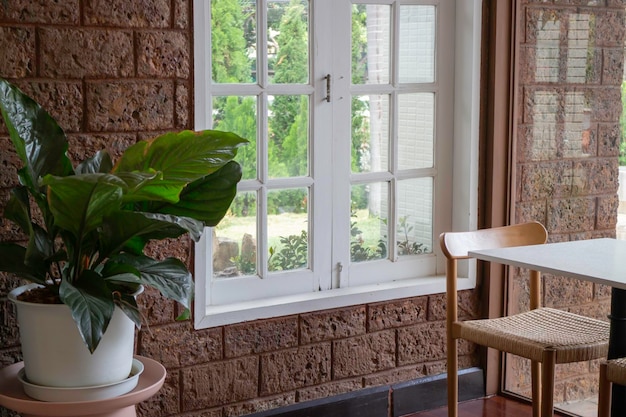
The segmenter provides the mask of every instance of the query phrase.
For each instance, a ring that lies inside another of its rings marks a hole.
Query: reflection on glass
[[[309,268],[309,257],[308,250],[309,246],[308,191],[305,187],[296,189],[286,189],[269,191],[267,199],[268,209],[268,240],[269,254],[268,267],[269,271],[282,271]]]
[[[357,96],[352,98],[352,130],[351,144],[352,172],[372,172],[388,170],[389,133],[389,95],[371,95],[369,96]]]
[[[390,16],[391,7],[387,5],[353,5],[352,12],[352,84],[389,84],[391,67],[390,62],[390,35],[391,31]]]
[[[402,94],[398,96],[398,169],[427,168],[433,166],[434,150],[434,93],[416,93],[414,94]]]
[[[564,139],[564,152],[563,157],[567,158],[582,157],[592,154],[592,139],[591,110],[583,92],[571,92],[565,94],[565,116]]]
[[[540,12],[536,34],[535,80],[538,82],[557,82],[559,73],[560,49],[560,22],[554,13],[546,11]]]
[[[351,191],[350,246],[351,262],[361,262],[386,258],[388,251],[388,195],[389,183],[372,183],[371,184],[353,185]]]
[[[215,97],[213,100],[213,129],[217,130],[233,132],[244,138],[249,140],[250,143],[245,146],[240,147],[235,160],[241,164],[243,172],[243,179],[257,179],[257,112],[256,97],[246,96],[242,97],[238,96],[228,96],[226,97]]]
[[[269,176],[273,178],[281,178],[303,176],[308,175],[308,166],[309,120],[308,114],[309,110],[309,97],[304,95],[278,95],[269,97],[269,135],[268,152]]]
[[[531,153],[530,158],[533,160],[550,160],[556,158],[557,154],[557,113],[559,106],[557,94],[549,91],[538,91],[534,93],[532,104],[533,102],[532,113],[533,117],[532,134],[530,148]]]
[[[435,46],[436,20],[435,6],[401,5],[400,9],[399,42],[399,82],[404,83],[419,83],[434,82],[435,58]]]
[[[251,83],[256,81],[256,52],[257,48],[256,23],[256,2],[251,0],[242,1],[211,1],[211,19],[212,79],[214,83]]]
[[[566,78],[568,83],[584,83],[590,81],[593,76],[593,58],[595,54],[595,50],[592,39],[596,36],[592,32],[595,28],[595,17],[589,14],[571,13],[569,17],[567,56],[567,73]]]
[[[397,255],[402,256],[413,255],[427,253],[431,253],[433,249],[432,233],[433,215],[433,179],[429,177],[398,181],[398,195],[397,199],[398,203],[397,209],[398,213],[396,228],[396,235]]]
[[[257,271],[257,238],[256,232],[257,228],[256,219],[257,204],[256,193],[252,192],[239,192],[234,200],[226,216],[213,230],[213,272],[215,278],[232,277],[246,275],[255,275]]]
[[[268,74],[270,82],[278,84],[306,84],[308,80],[309,56],[308,52],[309,10],[307,0],[293,0],[289,1],[279,0],[268,0],[267,5],[267,34]]]

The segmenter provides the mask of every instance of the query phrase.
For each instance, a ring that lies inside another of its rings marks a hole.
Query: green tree
[[[212,0],[211,5],[211,25],[212,77],[213,81],[219,83],[251,83],[251,63],[246,53],[247,46],[243,28],[246,22],[239,0]]]

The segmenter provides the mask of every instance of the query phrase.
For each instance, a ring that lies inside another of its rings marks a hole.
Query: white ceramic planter
[[[17,307],[17,315],[26,379],[33,384],[54,387],[80,387],[102,385],[121,381],[128,378],[132,367],[134,346],[134,323],[116,306],[113,317],[97,349],[91,354],[82,339],[68,307],[62,304],[41,304],[18,301],[16,296],[38,285],[30,284],[15,289],[9,293],[9,298]]]

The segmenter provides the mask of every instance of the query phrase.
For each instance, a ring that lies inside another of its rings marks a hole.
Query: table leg
[[[610,322],[610,331],[608,359],[613,359],[621,357],[626,357],[626,290],[613,288],[611,296],[611,311],[609,316]],[[611,416],[626,416],[626,386],[613,384],[612,393]]]

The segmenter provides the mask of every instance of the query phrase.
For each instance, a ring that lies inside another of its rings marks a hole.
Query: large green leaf
[[[113,164],[111,158],[109,154],[106,150],[102,150],[97,152],[94,156],[85,160],[79,164],[76,168],[76,174],[99,173],[108,173],[111,171]]]
[[[24,232],[30,235],[32,232],[32,227],[30,217],[30,205],[28,193],[25,187],[18,186],[12,189],[10,198],[4,209],[4,217],[16,223],[22,230]]]
[[[45,176],[43,183],[48,186],[48,197],[50,209],[54,216],[55,225],[72,233],[79,241],[89,232],[102,224],[103,218],[121,208],[123,190],[125,183],[115,176],[108,174],[84,174],[65,177]]]
[[[94,270],[86,270],[75,285],[70,284],[67,280],[63,279],[59,289],[59,295],[63,303],[70,308],[72,316],[78,327],[81,336],[92,354],[95,351],[112,317],[115,305],[112,296],[111,291],[106,285],[103,279]]]
[[[180,260],[173,258],[168,258],[162,261],[158,261],[145,256],[135,256],[127,254],[124,254],[111,258],[110,262],[114,262],[125,263],[133,266],[141,273],[141,277],[143,284],[157,289],[164,296],[178,302],[186,308],[190,307],[193,294],[193,281],[192,276],[186,267]]]
[[[29,178],[29,183],[35,186],[40,178],[48,174],[63,176],[71,175],[73,171],[71,163],[66,154],[68,144],[65,134],[54,119],[38,104],[16,87],[0,77],[0,111],[3,116],[11,139],[19,156],[25,165],[25,173]]]
[[[118,211],[105,218],[101,234],[101,257],[106,258],[130,245],[138,240],[138,246],[132,253],[140,253],[148,240],[155,239],[175,238],[187,232],[191,233],[194,238],[198,239],[204,227],[202,223],[193,219],[183,218],[171,215],[123,211]]]
[[[212,130],[198,132],[186,131],[169,133],[159,136],[151,140],[139,142],[127,149],[113,169],[112,173],[133,172],[148,172],[157,171],[161,173],[160,177],[146,183],[143,187],[143,193],[160,197],[163,201],[177,202],[180,193],[187,184],[209,175],[234,158],[237,152],[237,148],[248,142],[234,133],[223,132]]]
[[[47,269],[37,269],[32,266],[26,265],[25,261],[26,257],[26,248],[13,243],[0,243],[0,271],[11,273],[39,284],[45,284]]]
[[[183,190],[180,201],[175,204],[155,204],[149,208],[150,210],[198,219],[203,222],[208,226],[214,226],[223,218],[231,204],[237,192],[237,184],[241,178],[241,167],[237,162],[231,161],[214,173],[196,181]]]

